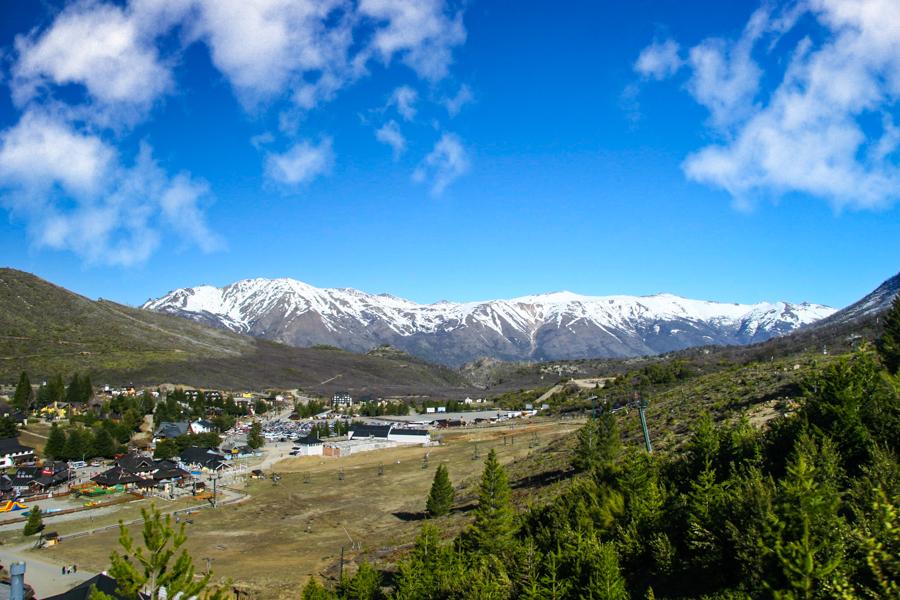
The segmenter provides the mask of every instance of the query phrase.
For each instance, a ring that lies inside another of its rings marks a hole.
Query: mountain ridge
[[[484,356],[505,360],[549,360],[603,357],[627,357],[666,352],[699,345],[725,345],[753,343],[788,333],[834,313],[836,309],[813,303],[764,302],[753,304],[727,303],[688,299],[673,294],[588,296],[565,291],[486,301],[421,304],[388,294],[374,295],[351,288],[318,288],[292,278],[252,278],[221,287],[205,285],[174,290],[159,298],[146,301],[141,308],[179,316],[214,326],[296,346],[327,344],[360,353],[385,343],[431,361],[457,366]]]

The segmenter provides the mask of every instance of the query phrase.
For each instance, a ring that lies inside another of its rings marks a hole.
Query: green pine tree
[[[430,516],[435,517],[442,516],[448,514],[452,505],[454,498],[454,491],[445,465],[440,464],[436,470],[431,488],[426,504],[426,510]]]
[[[107,429],[101,427],[97,432],[94,437],[91,454],[95,456],[110,458],[115,454],[116,448],[115,442]]]
[[[470,533],[470,537],[475,549],[487,554],[501,555],[511,541],[514,530],[514,514],[511,502],[511,494],[507,475],[497,458],[496,452],[493,448],[486,459],[479,490],[479,499],[478,506],[475,510],[475,519]]]
[[[42,516],[40,507],[34,505],[29,512],[28,518],[25,524],[23,532],[25,536],[30,536],[40,532],[43,528]]]
[[[192,557],[182,547],[186,541],[184,522],[177,529],[172,526],[171,515],[164,516],[152,505],[149,510],[142,508],[143,524],[142,534],[144,547],[136,545],[127,527],[121,521],[119,542],[123,553],[114,552],[110,555],[111,567],[108,572],[117,582],[117,597],[131,599],[146,598],[153,600],[164,598],[201,598],[205,600],[225,600],[222,591],[208,588],[211,574],[196,578]],[[114,600],[114,598],[95,589],[91,591],[90,600]]]
[[[380,600],[383,596],[381,589],[381,577],[378,571],[371,565],[367,562],[362,562],[353,577],[344,586],[346,590],[344,595],[348,598],[355,600]]]
[[[877,341],[877,349],[883,363],[890,373],[897,374],[900,370],[900,294],[895,296],[890,308],[883,317],[884,327],[883,332]]]
[[[314,578],[310,578],[310,579],[301,591],[301,600],[332,600],[336,598],[335,594],[329,591]]]
[[[81,379],[77,372],[73,374],[68,386],[66,388],[65,401],[71,404],[77,403],[81,401],[82,390]]]
[[[780,504],[774,527],[775,535],[770,547],[784,574],[786,589],[776,592],[776,597],[788,599],[807,600],[818,596],[834,572],[841,566],[844,553],[843,539],[846,534],[846,525],[839,513],[840,495],[836,481],[835,464],[838,459],[826,439],[820,448],[811,436],[804,434],[798,441],[796,450],[787,467],[787,475],[780,483]]]
[[[0,438],[13,438],[18,436],[18,428],[16,422],[7,416],[2,416],[0,419]]]
[[[261,448],[264,445],[265,441],[262,435],[262,427],[260,421],[254,421],[247,436],[247,444],[250,448],[255,449]]]
[[[93,397],[93,386],[89,375],[86,375],[80,379],[78,393],[79,401],[85,403],[89,402]]]
[[[67,436],[65,444],[63,448],[62,456],[69,460],[82,460],[88,453],[88,449],[85,442],[85,437],[80,428],[76,427],[70,430]]]
[[[627,600],[629,596],[626,587],[626,583],[620,571],[618,554],[613,543],[603,543],[595,540],[589,544],[590,550],[587,554],[591,571],[586,590],[582,590],[581,597],[590,599],[605,600]]]
[[[589,419],[577,434],[577,443],[572,462],[573,467],[578,471],[592,471],[610,465],[617,457],[621,448],[621,442],[616,419],[610,412],[605,411],[596,418]]]
[[[66,434],[60,429],[56,423],[53,423],[49,431],[47,441],[44,448],[44,454],[47,458],[56,459],[65,458]]]
[[[24,411],[29,409],[32,403],[33,393],[30,381],[26,372],[22,370],[14,395],[13,406]]]
[[[63,381],[62,376],[58,374],[55,378],[51,379],[50,384],[49,382],[48,404],[52,404],[54,402],[61,402],[65,400],[66,391],[66,387]]]

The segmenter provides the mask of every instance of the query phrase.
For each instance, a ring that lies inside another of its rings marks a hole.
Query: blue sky
[[[32,272],[79,293],[136,304],[179,287],[256,277],[293,277],[321,287],[352,287],[421,301],[490,299],[565,289],[586,294],[649,294],[663,291],[718,301],[807,300],[839,306],[852,302],[900,269],[900,170],[898,166],[900,75],[899,15],[891,0],[804,0],[789,3],[636,1],[628,2],[519,3],[380,0],[266,1],[132,0],[126,2],[8,3],[3,7],[0,106],[0,246],[4,264]]]

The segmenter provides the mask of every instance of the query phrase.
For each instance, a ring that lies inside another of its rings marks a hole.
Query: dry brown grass
[[[543,421],[532,424],[445,432],[443,446],[433,448],[403,447],[365,453],[339,459],[318,457],[292,458],[281,461],[273,468],[284,477],[276,486],[269,480],[248,482],[246,490],[251,499],[239,504],[193,514],[187,546],[199,568],[205,568],[205,558],[210,557],[215,575],[228,578],[254,598],[296,598],[298,590],[312,574],[334,576],[342,545],[348,562],[364,557],[384,563],[384,556],[413,541],[422,523],[421,512],[437,464],[446,464],[457,491],[457,511],[437,522],[448,533],[460,530],[470,519],[465,513],[472,505],[482,462],[490,448],[496,449],[502,463],[516,462],[515,472],[521,472],[530,462],[540,471],[543,450],[574,430],[579,423]],[[98,570],[107,567],[107,556],[116,543],[115,531],[95,535],[48,550],[56,559]],[[428,469],[421,468],[426,451],[429,455]],[[384,476],[378,475],[379,465],[384,466]],[[480,460],[474,460],[476,446]],[[337,477],[343,468],[344,480]],[[360,546],[353,551],[351,541]]]

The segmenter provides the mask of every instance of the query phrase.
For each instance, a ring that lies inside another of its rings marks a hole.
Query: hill
[[[14,381],[22,370],[28,371],[33,382],[61,373],[66,376],[76,371],[90,373],[95,382],[150,384],[165,382],[232,389],[297,388],[328,394],[337,390],[376,395],[465,395],[469,387],[458,373],[397,352],[374,352],[370,355],[356,354],[329,347],[296,348],[257,339],[172,316],[136,309],[105,300],[93,301],[27,273],[11,269],[0,270],[0,380]]]

